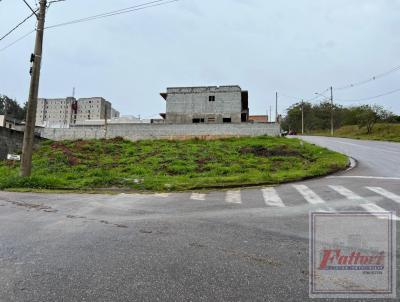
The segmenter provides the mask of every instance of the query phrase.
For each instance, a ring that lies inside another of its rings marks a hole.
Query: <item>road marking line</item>
[[[270,206],[281,207],[285,207],[285,204],[284,204],[274,188],[264,188],[266,189],[262,189],[262,192],[264,200],[266,205]]]
[[[325,201],[318,195],[315,192],[305,185],[293,185],[293,186],[303,197],[309,204],[316,205],[321,204],[325,204]],[[336,211],[332,208],[327,206],[327,207],[320,208],[316,209],[316,211],[323,212],[334,212]]]
[[[387,212],[389,212],[388,211],[381,207],[373,203],[368,203],[366,204],[361,204],[360,206],[368,212],[380,219],[386,219],[387,216],[383,216],[378,213]],[[400,219],[398,216],[392,214],[393,220],[399,221]]]
[[[326,178],[331,179],[336,179],[340,178],[349,179],[368,179],[385,180],[400,180],[400,177],[388,177],[370,176],[329,176]]]
[[[396,202],[396,203],[400,203],[400,196],[386,190],[380,187],[365,187],[369,190],[383,196]]]
[[[329,207],[325,208],[327,209],[321,208],[319,208],[312,212],[316,212],[329,213],[335,213],[337,212],[333,209]]]
[[[325,202],[324,200],[308,187],[305,185],[293,185],[293,186],[304,198],[308,203],[313,204],[324,204]]]
[[[196,193],[192,193],[190,199],[195,200],[204,201],[206,197],[206,195],[204,194]]]
[[[231,203],[240,204],[242,203],[241,196],[241,191],[227,191],[226,193],[225,202]]]
[[[371,149],[375,151],[382,152],[390,153],[395,154],[399,154],[399,152],[397,151],[387,150],[379,148],[376,148],[359,144],[349,143],[350,142],[336,141],[332,141],[337,143],[344,144],[359,147],[365,148],[367,149]]]
[[[330,185],[329,187],[337,192],[343,196],[350,200],[357,200],[362,201],[363,199],[362,197],[356,194],[350,190],[342,186],[338,186]]]
[[[340,194],[346,197],[347,199],[355,201],[364,201],[364,198],[356,194],[350,190],[342,186],[334,186],[330,185],[329,187],[336,191]],[[388,212],[388,211],[384,209],[373,203],[362,203],[364,204],[359,204],[359,206],[368,212],[369,212],[373,215],[379,218],[383,217],[377,213],[373,213],[376,212]],[[400,218],[399,218],[395,215],[393,215],[394,220],[398,221]]]
[[[170,194],[172,193],[156,193],[158,194],[154,194],[154,196],[162,198],[166,198],[172,195]]]

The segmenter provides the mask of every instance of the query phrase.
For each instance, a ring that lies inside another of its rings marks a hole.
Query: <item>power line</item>
[[[330,90],[330,88],[328,88],[323,91],[319,92],[321,93],[316,93],[316,95],[312,97],[308,98],[301,97],[290,95],[280,92],[279,93],[280,95],[289,99],[298,100],[302,100],[302,99],[310,102],[318,99],[322,97],[324,97],[327,99],[329,99],[329,97],[324,95],[322,95]]]
[[[336,99],[337,101],[348,102],[358,102],[371,100],[382,97],[394,94],[398,92],[400,92],[400,88],[394,90],[377,95],[373,96],[356,99]],[[326,99],[329,99],[329,97],[322,94],[323,93],[329,90],[331,88],[328,88],[328,89],[321,93],[320,93],[315,97],[311,99],[308,99],[308,101],[312,101],[321,97],[326,97]],[[301,100],[302,98],[292,96],[281,93],[280,94],[280,95],[291,99],[297,100]]]
[[[49,29],[79,23],[105,18],[118,15],[132,12],[154,7],[166,5],[171,3],[181,1],[179,0],[172,0],[168,1],[162,0],[158,0],[156,1],[152,1],[137,5],[118,10],[107,12],[100,14],[87,17],[73,20],[49,26],[48,26],[44,29]]]
[[[365,101],[374,99],[385,96],[390,95],[395,93],[400,92],[400,88],[384,93],[380,94],[375,96],[362,98],[358,99],[339,99],[339,101],[343,101],[356,102]]]
[[[337,87],[333,87],[334,90],[345,90],[363,85],[375,81],[379,79],[387,76],[398,71],[400,71],[400,66],[396,66],[385,72],[376,75],[369,79],[357,82],[343,86]],[[387,95],[386,93],[384,94],[373,97],[360,99],[359,101],[368,100]],[[296,97],[283,94],[282,93],[283,96],[295,99],[303,99],[300,97]],[[331,88],[328,88],[322,92],[315,94],[322,95],[330,89]],[[317,96],[307,100],[312,101],[320,98]],[[392,94],[398,91],[396,90],[391,92],[387,94]],[[358,100],[353,100],[356,101]]]
[[[31,31],[25,34],[11,43],[2,48],[0,48],[0,52],[4,51],[20,41],[24,39],[36,31],[37,30],[31,30]]]
[[[38,17],[35,10],[33,10],[33,9],[29,3],[25,0],[22,0],[26,5],[32,12],[35,16],[36,14],[36,17]]]
[[[302,99],[300,96],[300,98],[290,95],[280,92],[279,91],[279,95],[289,99],[297,100],[301,100]]]
[[[1,42],[3,40],[13,32],[22,25],[34,15],[36,14],[34,12],[31,14],[19,23],[3,36],[0,39]]]
[[[160,0],[156,1],[153,1],[134,6],[114,11],[104,13],[89,17],[73,20],[66,22],[49,26],[44,29],[54,28],[63,26],[77,23],[86,22],[97,19],[109,17],[116,15],[142,10],[148,8],[169,4],[174,2],[181,1],[179,0],[174,0],[162,2],[166,0]],[[32,34],[36,30],[32,30],[11,43],[2,48],[0,48],[0,52],[4,51],[15,44]]]
[[[104,16],[109,14],[121,12],[129,10],[135,8],[150,4],[166,1],[167,0],[154,0],[156,1],[152,1],[145,3],[133,6],[128,7],[121,9],[116,10],[103,13],[87,17],[79,19],[75,19],[78,20],[82,20],[89,19],[91,18]],[[68,23],[70,22],[65,22]]]
[[[331,90],[331,87],[328,87],[328,88],[320,92],[318,92],[314,93],[314,98],[313,96],[310,100],[309,98],[309,101],[313,101],[322,97],[327,98],[325,99],[329,99],[329,97],[324,95],[324,93],[329,92],[327,91]]]
[[[344,90],[360,86],[384,77],[389,75],[400,70],[400,66],[395,66],[397,67],[392,68],[389,70],[380,74],[376,75],[369,79],[357,82],[343,86],[333,88],[336,90]]]

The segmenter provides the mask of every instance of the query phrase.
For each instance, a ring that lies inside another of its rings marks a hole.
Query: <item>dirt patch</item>
[[[276,149],[272,149],[262,146],[254,146],[250,147],[246,147],[242,148],[239,152],[242,154],[252,154],[256,156],[263,157],[275,157],[279,156],[288,157],[302,157],[302,155],[299,151],[285,148]]]
[[[80,160],[76,157],[74,155],[72,151],[66,146],[62,143],[61,143],[56,142],[52,144],[51,147],[54,150],[61,150],[63,153],[67,158],[69,166],[75,166],[79,164],[80,162]]]
[[[207,164],[213,162],[215,159],[211,157],[207,157],[205,158],[201,158],[195,161],[197,164],[196,172],[201,173],[206,172],[208,169],[206,167]]]
[[[7,167],[13,168],[19,165],[19,162],[10,160],[5,160],[4,163]]]
[[[196,160],[196,163],[200,166],[204,165],[211,162],[215,160],[215,159],[211,157],[206,157],[208,158],[203,158]]]
[[[88,145],[89,145],[88,141],[81,140],[77,140],[76,142],[75,140],[74,147],[75,149],[81,151]]]
[[[119,143],[121,143],[125,141],[123,137],[116,137],[112,139],[107,140],[110,142]]]

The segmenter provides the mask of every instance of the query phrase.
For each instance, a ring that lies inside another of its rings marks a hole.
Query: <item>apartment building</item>
[[[112,104],[101,97],[82,98],[78,99],[71,97],[48,99],[42,98],[38,99],[36,118],[36,125],[48,128],[68,128],[75,124],[90,120],[110,119],[114,115],[119,114],[119,112],[112,108]]]

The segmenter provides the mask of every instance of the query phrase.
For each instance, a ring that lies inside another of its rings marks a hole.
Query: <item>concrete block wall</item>
[[[7,158],[7,154],[20,154],[22,149],[23,139],[24,133],[19,131],[14,130],[2,127],[0,127],[0,160],[3,160]],[[41,140],[41,138],[37,137],[35,139],[35,144],[37,145]]]
[[[133,141],[151,139],[185,139],[198,137],[199,138],[237,137],[250,136],[263,136],[261,135],[278,136],[280,133],[280,128],[278,124],[260,124],[242,123],[240,124],[149,124],[118,124],[108,125],[107,136],[108,139],[120,137]],[[105,129],[103,125],[102,126],[76,127],[68,129],[52,129],[46,128],[41,130],[41,136],[45,138],[57,141],[64,140],[91,139],[100,139],[105,138]]]

